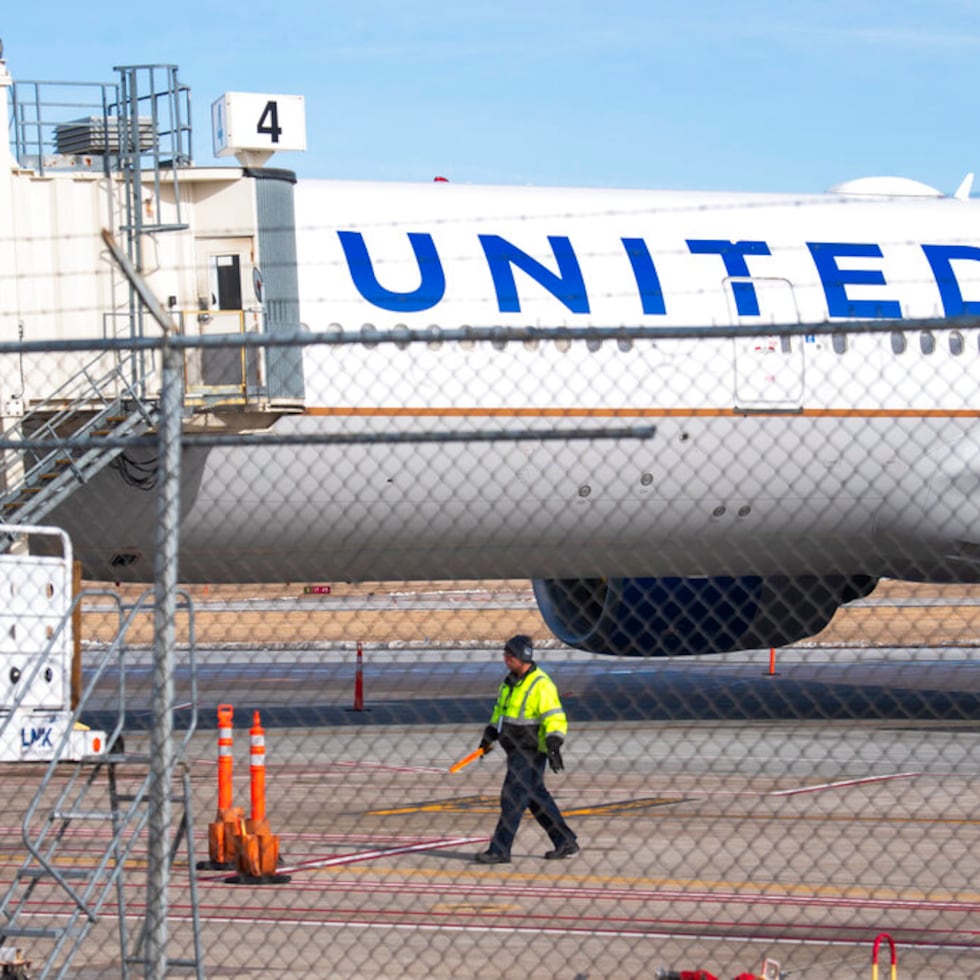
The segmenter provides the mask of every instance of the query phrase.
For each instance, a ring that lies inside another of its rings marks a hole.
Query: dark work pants
[[[528,809],[547,834],[555,847],[575,841],[576,836],[567,825],[550,793],[544,785],[544,775],[547,756],[537,750],[531,754],[515,750],[507,755],[507,770],[500,797],[501,813],[489,850],[508,856],[525,810]]]

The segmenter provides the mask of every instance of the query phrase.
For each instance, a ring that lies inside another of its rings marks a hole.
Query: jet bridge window
[[[897,331],[893,331],[891,334],[891,347],[894,354],[899,355],[903,354],[906,350],[906,339],[904,333]]]
[[[920,334],[920,349],[923,354],[929,355],[935,352],[935,339],[934,334],[930,331],[922,331]]]
[[[964,339],[962,334],[958,331],[951,331],[949,335],[949,349],[951,354],[955,356],[961,356],[964,350]]]

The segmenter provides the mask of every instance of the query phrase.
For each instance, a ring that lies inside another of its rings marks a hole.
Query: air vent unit
[[[59,153],[70,155],[119,155],[124,152],[132,152],[136,148],[131,145],[121,148],[121,130],[125,130],[125,121],[121,127],[119,116],[91,117],[57,125],[55,129],[56,144]],[[153,149],[155,142],[152,118],[139,116],[137,126],[138,152],[144,152]],[[127,141],[131,140],[127,133]]]

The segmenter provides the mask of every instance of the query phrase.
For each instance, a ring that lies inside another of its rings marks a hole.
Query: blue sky
[[[114,65],[176,64],[193,93],[196,163],[212,164],[209,104],[226,90],[302,94],[306,100],[308,151],[279,155],[269,164],[293,168],[301,177],[427,180],[441,174],[457,182],[818,192],[841,180],[884,173],[913,177],[952,193],[966,172],[980,169],[980,101],[975,94],[980,67],[980,4],[973,0],[687,0],[496,0],[492,2],[377,0],[287,0],[279,4],[201,0],[97,6],[47,0],[41,3],[6,3],[0,23],[7,67],[18,80],[115,81]]]

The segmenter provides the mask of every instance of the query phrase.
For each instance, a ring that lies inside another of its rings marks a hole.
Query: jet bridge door
[[[792,285],[787,279],[774,278],[729,277],[726,292],[729,299],[733,324],[740,326],[756,325],[773,328],[770,332],[734,337],[734,403],[736,407],[757,410],[767,409],[791,411],[802,408],[805,386],[805,366],[803,336],[778,332],[778,327],[799,324],[800,318]],[[752,284],[758,304],[759,314],[750,316],[738,314],[732,286],[740,283]]]
[[[214,335],[235,336],[259,329],[261,320],[258,297],[253,296],[250,284],[254,279],[251,256],[254,244],[251,238],[197,239],[197,310],[184,318],[188,333],[197,332],[201,337]],[[242,402],[258,388],[260,371],[255,348],[223,346],[192,351],[188,356],[188,395],[227,403]]]

